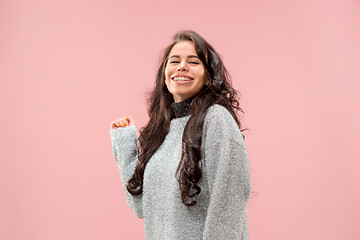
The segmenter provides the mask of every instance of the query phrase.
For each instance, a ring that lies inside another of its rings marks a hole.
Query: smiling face
[[[189,98],[195,95],[203,88],[204,84],[208,85],[209,83],[207,76],[208,75],[202,62],[198,57],[195,50],[194,43],[191,41],[184,40],[179,42],[174,45],[168,56],[165,71],[165,83],[169,91],[173,96],[175,102],[179,102],[184,101]]]

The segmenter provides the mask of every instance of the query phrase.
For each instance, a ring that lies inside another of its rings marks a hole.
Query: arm
[[[248,239],[247,218],[247,203],[251,190],[251,184],[249,162],[246,147],[240,131],[235,121],[229,112],[224,108],[218,107],[211,112],[205,122],[203,143],[204,149],[204,170],[209,186],[209,205],[203,235],[203,240],[226,240],[238,240]]]
[[[129,193],[126,188],[126,184],[127,182],[134,172],[138,158],[137,153],[137,137],[136,130],[135,126],[128,126],[124,128],[118,127],[120,128],[110,130],[110,134],[111,138],[113,155],[116,161],[120,174],[122,184],[125,191],[126,197],[127,202],[138,218],[143,218],[142,205],[142,195],[134,196]]]

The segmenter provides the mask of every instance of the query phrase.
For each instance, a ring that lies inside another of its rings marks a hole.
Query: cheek
[[[165,72],[165,77],[168,78],[170,78],[170,74],[171,76],[174,72],[174,71],[171,67],[167,67],[166,69],[165,67],[165,71],[164,74]]]
[[[204,80],[205,80],[205,71],[204,70],[200,70],[198,73],[198,75],[199,79]]]
[[[171,67],[167,66],[165,68],[165,74],[168,75],[171,71]]]

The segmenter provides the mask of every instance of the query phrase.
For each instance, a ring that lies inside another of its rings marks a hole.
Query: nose
[[[179,71],[185,71],[183,70],[187,71],[188,69],[187,68],[187,64],[186,66],[185,61],[181,61],[177,69]]]

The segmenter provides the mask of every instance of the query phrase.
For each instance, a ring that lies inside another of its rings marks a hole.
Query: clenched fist
[[[134,122],[131,116],[127,117],[126,117],[115,120],[111,123],[111,129],[116,129],[120,127],[135,126]]]

